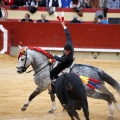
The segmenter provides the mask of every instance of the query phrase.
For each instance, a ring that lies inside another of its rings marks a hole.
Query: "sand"
[[[67,114],[67,113],[62,111],[62,108],[57,98],[56,97],[57,107],[57,111],[56,111],[52,114],[48,113],[48,110],[51,108],[52,104],[47,90],[43,92],[32,101],[30,105],[26,111],[22,112],[21,109],[22,106],[29,96],[34,90],[37,87],[34,83],[33,76],[33,72],[32,72],[28,74],[24,73],[19,75],[16,71],[17,57],[12,57],[8,55],[1,55],[0,53],[0,120],[70,120],[70,118]],[[100,68],[110,75],[120,83],[120,61],[108,61],[102,60],[104,61],[99,60],[95,59],[97,60],[76,60],[77,63],[80,63],[89,64],[97,67]],[[108,118],[108,114],[109,112],[107,102],[102,100],[97,100],[90,98],[88,98],[89,107],[90,117],[91,120],[107,120]],[[114,94],[119,103],[120,103],[120,97],[118,93],[110,86],[107,83],[106,85],[110,91]],[[114,120],[120,120],[120,114],[116,108],[115,109]],[[78,111],[81,120],[85,120],[82,109],[81,111]],[[32,68],[28,68],[29,71]]]

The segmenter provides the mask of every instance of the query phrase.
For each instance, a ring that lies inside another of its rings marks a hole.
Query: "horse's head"
[[[30,59],[27,53],[27,48],[23,48],[20,46],[18,47],[21,49],[18,57],[18,63],[16,69],[17,67],[17,72],[20,73],[22,73],[26,71],[26,70],[30,65],[31,64]]]

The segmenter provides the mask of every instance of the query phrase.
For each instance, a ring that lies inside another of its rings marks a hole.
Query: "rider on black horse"
[[[56,79],[57,78],[59,73],[66,68],[70,67],[72,64],[74,60],[74,49],[71,38],[70,33],[68,29],[65,25],[64,21],[61,21],[61,23],[64,29],[66,37],[66,43],[64,47],[63,55],[60,57],[53,54],[52,53],[53,59],[54,59],[60,62],[59,63],[55,68],[53,68],[50,72],[50,76],[52,80]],[[55,89],[53,84],[51,85],[52,87],[52,91],[51,89],[50,94],[54,94],[55,93]],[[52,63],[52,61],[50,58],[49,61],[50,62]]]

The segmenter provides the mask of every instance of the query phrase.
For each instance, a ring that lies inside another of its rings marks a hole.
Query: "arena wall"
[[[43,48],[47,50],[51,50],[60,51],[62,50],[65,42],[65,35],[62,27],[60,24],[60,23],[29,23],[9,22],[1,22],[1,23],[8,31],[8,38],[9,40],[8,47],[11,47],[11,51],[10,49],[9,51],[11,55],[15,55],[17,54],[15,49],[18,45],[25,46],[38,46]],[[75,49],[75,51],[80,52],[90,52],[93,57],[95,52],[95,54],[97,54],[105,52],[111,52],[116,54],[116,56],[119,55],[120,51],[120,41],[119,43],[120,37],[120,25],[108,25],[88,24],[72,24],[68,23],[65,25],[69,28],[73,42]],[[1,47],[2,45],[2,44],[0,45]]]
[[[23,18],[26,13],[29,13],[27,8],[19,7],[19,9],[17,9],[11,10],[10,6],[3,6],[7,11],[7,21],[0,21],[0,24],[4,26],[8,31],[8,49],[7,54],[9,54],[14,56],[18,55],[19,50],[17,46],[19,45],[24,46],[39,46],[46,50],[55,51],[59,54],[59,52],[64,49],[63,48],[65,41],[65,35],[63,29],[60,24],[61,23],[55,22],[57,21],[54,15],[48,15],[45,8],[38,8],[37,12],[35,14],[31,14],[31,18],[36,20],[39,19],[41,14],[44,13],[47,15],[47,19],[49,19],[51,23],[19,23],[18,20],[19,19]],[[95,24],[90,24],[93,22],[95,10],[96,11],[98,10],[94,9],[83,9],[84,14],[83,15],[82,19],[86,21],[87,23],[86,25],[84,21],[82,24],[71,24],[68,22],[66,24],[70,31],[76,53],[81,58],[97,58],[101,59],[103,57],[107,59],[107,58],[116,59],[120,59],[120,41],[119,43],[120,37],[120,25],[118,24],[101,25]],[[67,21],[71,20],[73,15],[75,12],[71,9],[57,9],[58,14],[60,14],[62,10],[65,11],[65,20]],[[112,18],[119,17],[120,15],[120,11],[118,10],[109,10],[108,15],[112,17]],[[3,45],[3,35],[1,31],[0,32],[0,49],[2,49]]]

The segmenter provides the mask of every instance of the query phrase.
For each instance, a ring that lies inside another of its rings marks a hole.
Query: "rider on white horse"
[[[58,74],[66,68],[70,67],[72,64],[74,60],[74,49],[71,38],[70,33],[68,29],[65,25],[64,21],[61,21],[61,23],[64,29],[66,36],[66,43],[64,47],[63,55],[60,57],[53,54],[51,55],[53,55],[53,59],[56,59],[54,60],[59,61],[59,64],[54,68],[50,71],[50,76],[52,80],[56,79],[58,76]],[[50,93],[50,94],[54,94],[55,92],[54,86],[52,83],[52,89]],[[51,58],[50,60],[49,58],[49,62],[52,62]]]

